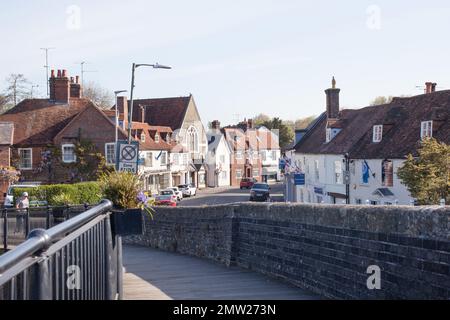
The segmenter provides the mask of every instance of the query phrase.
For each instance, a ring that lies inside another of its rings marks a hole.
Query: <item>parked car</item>
[[[188,197],[192,196],[196,196],[196,193],[197,189],[194,185],[190,184],[184,184],[182,185],[178,185],[179,190],[182,192],[183,196],[187,196]]]
[[[171,187],[167,189],[172,189],[175,193],[177,196],[177,200],[180,201],[183,199],[183,194],[179,189],[178,187]]]
[[[253,187],[253,185],[258,181],[254,178],[243,178],[240,183],[240,189],[246,188],[249,189]]]
[[[255,183],[252,188],[250,192],[250,201],[260,201],[264,202],[265,201],[269,201],[270,203],[270,186],[266,183]]]
[[[174,198],[170,195],[159,195],[155,197],[155,205],[158,206],[168,206],[175,207],[177,206],[177,202],[172,199]]]
[[[4,207],[7,208],[11,208],[15,207],[14,200],[14,189],[19,188],[35,188],[39,186],[40,185],[34,184],[18,184],[14,185],[10,185],[6,193],[4,193]],[[47,203],[44,201],[30,201],[30,206],[46,205]]]
[[[170,189],[164,189],[166,190],[162,190],[160,193],[161,196],[171,196],[172,200],[176,202],[177,200],[178,202],[178,197],[175,192],[174,190]]]

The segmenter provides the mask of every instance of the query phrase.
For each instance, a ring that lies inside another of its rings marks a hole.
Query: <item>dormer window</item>
[[[326,128],[326,143],[327,143],[334,139],[336,136],[341,130],[342,129],[336,128]]]
[[[158,133],[155,134],[155,139],[154,139],[156,143],[159,143],[160,141],[160,137]]]
[[[432,137],[432,133],[433,127],[432,129],[433,121],[424,121],[422,122],[421,123],[421,139],[426,138],[430,138]]]
[[[140,138],[141,142],[145,142],[145,134],[143,131],[140,136]]]
[[[383,125],[374,125],[373,128],[373,141],[374,143],[378,143],[382,141],[383,127]]]
[[[169,133],[167,133],[166,138],[166,142],[169,143],[171,142],[171,134]]]
[[[332,129],[330,128],[326,128],[326,143],[330,142],[331,141]]]

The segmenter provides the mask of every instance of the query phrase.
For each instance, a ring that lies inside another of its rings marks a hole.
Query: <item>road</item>
[[[227,204],[239,202],[245,202],[249,201],[250,190],[244,189],[242,190],[238,187],[231,187],[229,188],[221,188],[217,190],[211,189],[199,190],[197,196],[189,198],[184,198],[180,203],[179,201],[178,206],[193,206],[210,205]],[[284,201],[283,190],[284,192],[284,184],[272,184],[270,194],[271,192],[271,200],[274,202],[280,202]]]

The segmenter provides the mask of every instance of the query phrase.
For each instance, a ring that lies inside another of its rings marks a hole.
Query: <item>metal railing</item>
[[[92,300],[105,300],[122,299],[122,259],[121,238],[114,233],[111,227],[111,213],[112,203],[108,200],[103,200],[100,204],[47,230],[43,229],[34,229],[28,236],[27,240],[12,250],[0,256],[0,300]]]
[[[57,224],[69,219],[74,216],[88,210],[92,205],[86,204],[81,205],[51,206],[32,207],[23,209],[9,208],[5,208],[1,209],[0,230],[0,240],[3,251],[8,251],[11,245],[13,246],[22,243],[31,230],[37,228],[43,228],[48,229]]]

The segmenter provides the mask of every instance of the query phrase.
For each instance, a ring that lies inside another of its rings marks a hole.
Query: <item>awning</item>
[[[373,193],[373,195],[377,195],[381,197],[390,197],[394,196],[393,192],[390,189],[386,188],[377,188]]]
[[[346,195],[338,193],[332,192],[328,192],[328,195],[333,197],[336,198],[341,199],[345,199],[347,198]]]

